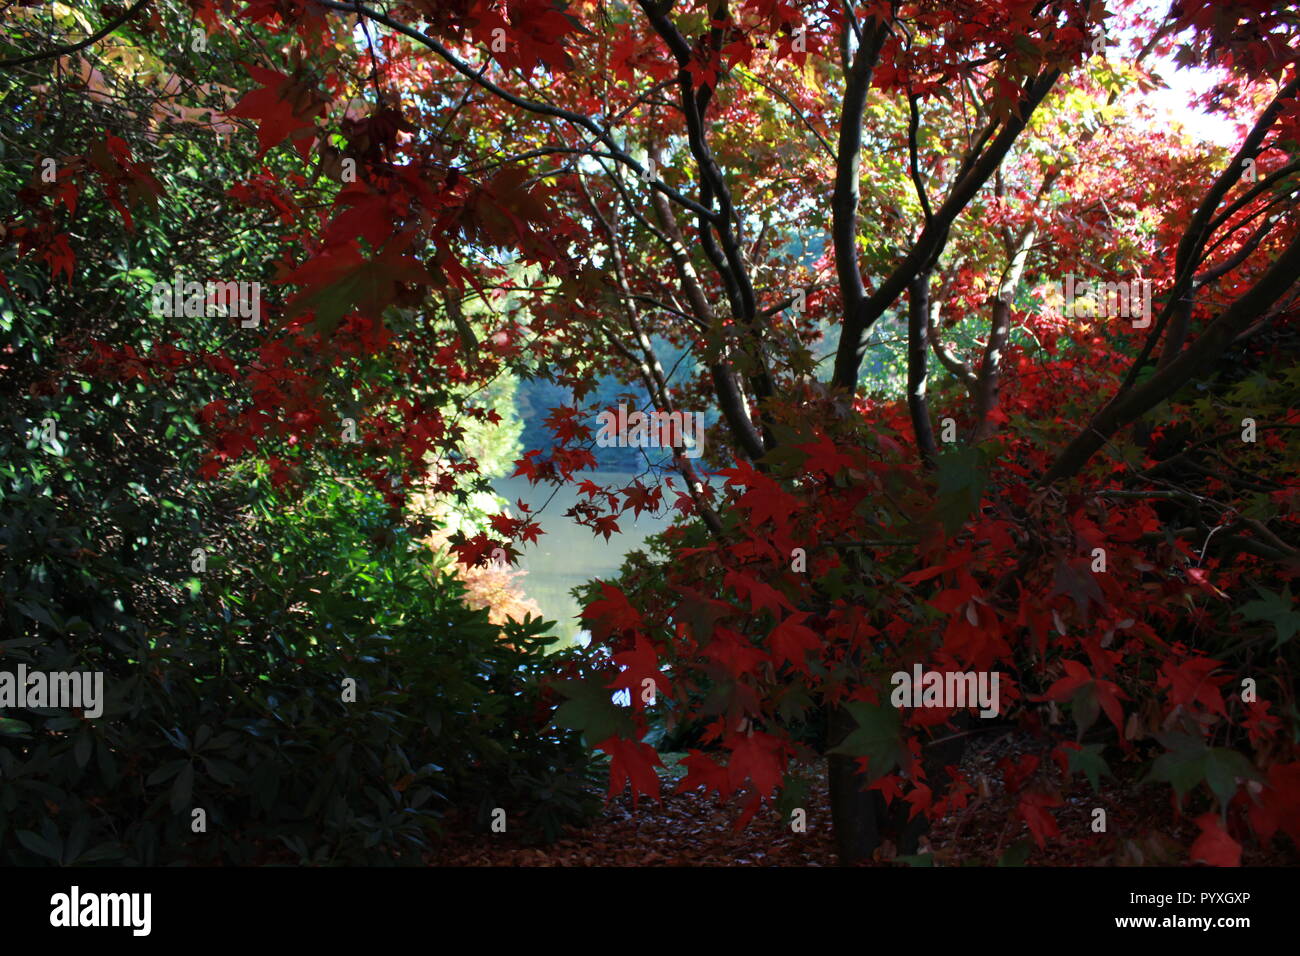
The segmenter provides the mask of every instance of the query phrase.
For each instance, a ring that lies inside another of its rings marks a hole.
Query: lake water
[[[641,548],[646,538],[662,531],[671,524],[671,513],[656,517],[644,513],[634,520],[630,512],[618,519],[621,533],[611,535],[608,541],[563,515],[585,496],[578,492],[576,486],[566,485],[557,490],[546,484],[531,486],[525,477],[500,479],[493,482],[494,491],[510,502],[512,513],[516,513],[515,502],[521,500],[532,508],[545,532],[536,544],[524,547],[519,566],[528,573],[521,580],[525,593],[538,604],[546,618],[557,622],[555,630],[565,645],[573,643],[583,633],[578,618],[580,606],[569,590],[595,578],[608,579],[616,573],[627,553]],[[603,472],[582,475],[599,485],[618,489],[628,484],[635,476],[629,473]],[[665,489],[664,499],[671,499],[671,494]],[[546,504],[553,491],[555,496]]]

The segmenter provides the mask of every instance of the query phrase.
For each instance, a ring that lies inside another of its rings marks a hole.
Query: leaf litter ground
[[[1036,783],[1059,787],[1062,783],[1056,767],[1029,735],[1009,732],[969,747],[961,768],[971,783],[985,782],[966,808],[932,825],[925,862],[935,865],[998,865],[1095,866],[1189,865],[1187,850],[1199,836],[1192,811],[1175,812],[1166,789],[1140,783],[1140,764],[1113,762],[1117,778],[1103,777],[1097,794],[1075,775],[1076,786],[1064,793],[1064,805],[1052,808],[1061,836],[1037,848],[1024,821],[1015,815],[1018,796],[1007,792],[998,764],[1035,752],[1043,759]],[[607,802],[602,813],[584,827],[567,827],[562,837],[550,845],[532,845],[512,834],[489,834],[449,821],[448,834],[429,863],[439,866],[835,866],[836,859],[826,782],[823,774],[809,790],[807,832],[797,834],[770,809],[764,807],[741,833],[735,831],[736,805],[718,806],[715,797],[702,792],[672,793],[683,771],[665,754],[662,802],[642,798],[635,808],[626,793]],[[1279,835],[1269,847],[1245,846],[1241,860],[1244,866],[1300,866],[1300,852]],[[903,866],[890,842],[884,843],[868,866]],[[1107,811],[1107,833],[1093,833],[1091,824],[1096,806]]]

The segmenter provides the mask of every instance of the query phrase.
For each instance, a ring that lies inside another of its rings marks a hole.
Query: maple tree
[[[955,764],[976,720],[953,709],[890,706],[889,675],[912,670],[1001,672],[1001,717],[1044,741],[1043,752],[1004,770],[1035,843],[1064,838],[1051,815],[1068,786],[1096,785],[1110,755],[1141,756],[1180,809],[1195,801],[1201,833],[1188,858],[1232,865],[1247,839],[1300,841],[1293,591],[1297,566],[1296,371],[1300,106],[1296,21],[1267,2],[1181,2],[1154,18],[1135,5],[1043,0],[980,2],[673,2],[190,0],[187,5],[135,4],[114,29],[201,36],[243,70],[163,88],[151,124],[208,129],[261,167],[225,185],[229,202],[276,233],[262,328],[239,331],[220,347],[158,343],[150,354],[93,343],[83,371],[149,380],[206,368],[229,376],[229,396],[201,409],[211,449],[197,472],[209,479],[254,456],[289,494],[336,445],[346,394],[364,392],[350,454],[400,522],[413,488],[448,494],[477,471],[459,418],[492,424],[497,412],[474,397],[500,375],[549,376],[574,396],[546,418],[553,445],[525,451],[516,472],[537,483],[575,483],[587,501],[568,516],[608,538],[628,511],[676,508],[663,559],[593,587],[584,613],[595,645],[589,667],[557,679],[555,720],[610,757],[610,792],[659,793],[647,714],[656,708],[705,725],[681,786],[738,800],[741,826],[766,803],[795,807],[809,769],[827,760],[839,853],[846,862],[870,857],[888,830],[965,807],[974,789]],[[152,168],[109,129],[101,146],[59,160],[53,181],[35,173],[4,240],[48,265],[51,283],[75,282],[74,219],[84,193],[101,193],[132,230],[132,209],[158,200]],[[606,489],[591,481],[595,374],[609,372],[640,386],[657,411],[716,409],[702,464],[675,447],[665,480]],[[1240,126],[1235,149],[1208,149],[1159,128],[1140,96],[1157,84],[1152,57],[1198,66],[1220,79],[1207,103]],[[1049,285],[1076,272],[1108,284],[1144,277],[1154,288],[1151,324],[1064,314]],[[544,531],[523,509],[451,544],[465,565],[517,554]],[[64,81],[94,88],[93,46],[47,50]],[[689,374],[662,367],[656,342],[692,352]],[[895,391],[861,388],[865,374],[893,376]]]

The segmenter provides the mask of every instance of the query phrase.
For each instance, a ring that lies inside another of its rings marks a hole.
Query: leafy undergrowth
[[[1189,865],[1188,851],[1199,835],[1194,812],[1176,813],[1165,788],[1141,784],[1141,765],[1115,762],[1116,778],[1102,777],[1098,793],[1077,787],[1065,795],[1063,805],[1052,808],[1061,834],[1040,849],[1016,809],[1024,782],[1013,792],[1008,789],[1004,766],[1021,764],[1037,752],[1031,737],[1007,733],[971,747],[960,769],[978,787],[968,807],[935,824],[915,863],[939,865],[1015,865],[1092,866]],[[626,793],[608,802],[603,813],[586,828],[567,827],[563,838],[548,846],[531,845],[511,834],[488,834],[453,825],[429,862],[441,866],[833,866],[836,862],[827,788],[823,777],[810,790],[806,833],[796,833],[773,812],[760,812],[743,832],[734,831],[735,808],[721,805],[702,792],[672,793],[681,771],[665,756],[663,801],[641,799],[635,808]],[[1280,835],[1268,848],[1246,843],[1240,860],[1244,866],[1300,866],[1300,853]],[[888,840],[868,866],[903,866]],[[1058,771],[1044,759],[1038,780],[1045,786],[1061,786]],[[1091,823],[1096,806],[1106,809],[1108,833],[1092,833]]]

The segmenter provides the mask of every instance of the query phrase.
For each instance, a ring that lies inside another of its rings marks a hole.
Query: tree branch
[[[1054,68],[1028,84],[1019,110],[1003,124],[998,134],[976,159],[970,154],[957,181],[943,204],[923,230],[908,254],[869,298],[846,295],[846,307],[853,298],[853,307],[847,311],[837,354],[833,383],[850,391],[856,386],[858,370],[867,348],[867,336],[871,327],[921,271],[931,267],[943,249],[952,223],[1001,163],[1038,105],[1046,96],[1061,73]],[[849,278],[857,288],[862,288],[855,255]],[[836,241],[837,265],[841,253],[841,242]],[[854,208],[856,212],[856,186],[853,182]],[[856,235],[850,237],[856,254]],[[856,160],[854,156],[854,171],[856,177]],[[855,215],[852,227],[856,232]]]
[[[645,178],[645,167],[618,147],[607,130],[602,128],[589,117],[560,107],[527,99],[504,89],[488,79],[459,58],[436,39],[385,14],[370,8],[359,2],[347,3],[334,0],[310,0],[315,4],[331,10],[355,14],[383,24],[432,50],[458,72],[492,94],[521,109],[540,115],[557,118],[584,129],[604,145],[615,159],[634,170],[640,178]],[[682,195],[656,178],[651,185],[655,189],[709,221],[718,214]]]
[[[1251,321],[1264,312],[1294,284],[1300,274],[1300,235],[1297,235],[1254,286],[1235,300],[1215,318],[1193,343],[1141,385],[1125,391],[1121,388],[1059,456],[1042,479],[1042,484],[1049,484],[1075,475],[1095,452],[1121,428],[1172,395],[1193,377],[1206,369]]]
[[[84,49],[99,41],[122,25],[146,5],[151,0],[137,0],[137,2],[120,15],[81,41],[50,49],[42,52],[0,61],[0,68],[8,68],[67,55]]]

